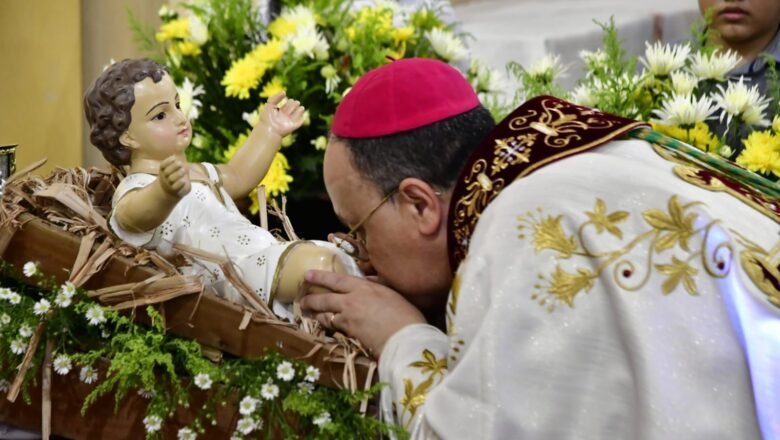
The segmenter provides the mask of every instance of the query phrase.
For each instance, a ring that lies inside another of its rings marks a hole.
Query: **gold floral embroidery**
[[[570,143],[581,139],[579,132],[585,129],[610,129],[616,124],[608,119],[592,117],[597,113],[590,109],[575,107],[559,101],[545,99],[542,103],[542,112],[532,110],[526,115],[515,117],[509,123],[510,130],[521,130],[529,127],[544,135],[544,144],[550,147],[557,148],[567,147]]]
[[[589,248],[585,235],[590,227],[599,235],[606,232],[622,241],[623,232],[617,225],[629,219],[631,215],[625,211],[608,212],[606,202],[597,198],[594,210],[584,212],[588,219],[578,229],[576,235],[566,233],[561,222],[562,216],[543,215],[530,212],[518,217],[519,238],[523,241],[530,232],[532,245],[537,253],[546,250],[554,251],[561,260],[577,256],[587,259],[588,266],[568,269],[557,263],[551,274],[540,274],[532,298],[552,312],[557,304],[574,307],[574,300],[579,293],[590,291],[596,281],[607,268],[612,267],[612,278],[618,286],[625,290],[636,291],[646,285],[654,270],[665,277],[661,287],[663,294],[670,294],[680,286],[690,295],[697,295],[698,291],[694,277],[701,271],[692,264],[698,257],[705,272],[711,276],[721,278],[726,276],[730,270],[733,250],[729,241],[712,246],[710,232],[717,222],[713,221],[698,228],[694,225],[699,215],[691,209],[700,202],[681,204],[676,195],[668,200],[666,211],[650,208],[642,213],[642,219],[650,228],[637,236],[620,248],[598,252]],[[647,252],[644,265],[638,265],[625,257],[642,243],[646,244]],[[662,252],[676,248],[686,252],[684,258],[673,255],[666,261],[654,263]],[[701,242],[693,243],[693,237],[701,237]],[[693,244],[700,244],[696,250],[692,249]]]
[[[434,385],[441,381],[446,373],[447,367],[447,362],[446,358],[439,359],[430,351],[426,349],[422,353],[422,360],[413,362],[408,366],[414,368],[419,369],[421,374],[427,377],[417,385],[409,378],[403,378],[404,388],[404,396],[399,402],[402,407],[401,419],[404,420],[405,428],[412,421],[417,411],[426,401],[427,394]],[[406,413],[409,413],[409,419],[405,418]]]
[[[780,243],[776,244],[774,247],[767,251],[757,244],[743,237],[739,234],[735,232],[739,239],[740,244],[744,245],[744,249],[740,254],[740,261],[742,266],[749,278],[766,296],[768,301],[776,307],[780,308]]]
[[[511,136],[507,138],[495,140],[494,155],[491,170],[491,176],[495,175],[499,172],[505,170],[509,165],[513,166],[522,162],[527,163],[530,161],[530,156],[532,145],[536,142],[537,134],[523,134],[516,136]]]

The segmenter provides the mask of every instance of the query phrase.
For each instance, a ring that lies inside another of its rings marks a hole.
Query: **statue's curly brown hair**
[[[159,82],[166,73],[165,68],[157,63],[148,59],[125,59],[110,66],[98,77],[86,93],[84,99],[85,116],[89,125],[89,141],[100,150],[107,161],[116,166],[122,166],[130,164],[131,154],[129,149],[120,143],[119,138],[131,124],[131,109],[135,102],[134,89],[135,84],[148,77],[152,78],[155,83]]]

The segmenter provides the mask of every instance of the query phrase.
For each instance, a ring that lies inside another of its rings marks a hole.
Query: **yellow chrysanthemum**
[[[357,30],[354,26],[350,26],[346,28],[345,33],[348,39],[350,40],[354,40],[356,36],[357,32]]]
[[[737,158],[736,162],[751,171],[763,174],[773,173],[780,177],[780,138],[767,131],[757,131],[750,134],[744,142],[745,148],[741,154]]]
[[[259,45],[251,52],[251,56],[258,62],[264,63],[270,66],[280,60],[283,56],[287,45],[282,41],[277,39],[273,39],[263,44]]]
[[[188,17],[183,17],[163,24],[160,28],[155,37],[158,42],[163,42],[174,39],[183,39],[190,36],[190,26]]]
[[[719,138],[712,133],[706,123],[701,122],[696,124],[692,129],[688,130],[679,127],[662,124],[655,122],[651,122],[653,129],[674,138],[688,143],[704,151],[711,152],[717,152],[721,144]]]
[[[413,34],[414,36],[414,28],[408,26],[406,27],[397,28],[393,29],[391,36],[394,43],[397,44],[408,41]]]
[[[235,142],[231,145],[224,151],[223,156],[224,162],[229,162],[233,157],[239,148],[241,146],[245,143],[248,137],[248,133],[243,133],[238,136]]]
[[[198,56],[201,52],[201,48],[196,43],[189,41],[181,41],[176,43],[171,47],[171,51],[185,56]]]
[[[245,99],[249,98],[249,91],[258,85],[267,68],[266,64],[258,62],[252,57],[248,56],[234,62],[221,81],[221,85],[225,86],[225,93],[227,97],[237,97],[240,99]]]
[[[279,93],[284,91],[284,87],[282,81],[282,77],[276,76],[265,84],[260,94],[261,97],[265,98],[269,98]]]
[[[293,22],[284,17],[279,17],[270,23],[268,27],[268,31],[270,34],[278,39],[282,39],[296,31],[297,27],[296,23]]]
[[[288,174],[290,167],[286,157],[281,153],[276,153],[268,172],[262,181],[260,185],[264,186],[265,192],[267,198],[274,197],[289,192],[289,183],[293,181],[293,177]],[[256,191],[251,191],[250,196],[252,202],[249,209],[252,214],[256,214],[259,210],[259,204]]]

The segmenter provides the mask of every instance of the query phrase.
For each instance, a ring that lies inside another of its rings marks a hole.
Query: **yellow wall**
[[[19,143],[17,151],[17,168],[23,167],[45,156],[50,159],[44,171],[56,166],[76,166],[82,163],[81,100],[81,42],[80,37],[81,9],[79,0],[0,0],[0,144]]]

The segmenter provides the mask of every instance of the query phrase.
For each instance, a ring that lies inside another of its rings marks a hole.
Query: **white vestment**
[[[382,413],[411,430],[413,438],[478,439],[741,439],[780,438],[780,308],[771,304],[743,267],[741,256],[774,253],[775,265],[780,242],[780,226],[769,217],[725,193],[711,192],[685,182],[671,172],[675,164],[660,157],[646,141],[616,141],[547,166],[509,185],[484,211],[472,235],[467,255],[454,280],[448,304],[448,335],[428,325],[411,325],[398,332],[387,342],[380,359],[380,380],[389,384],[382,397]]]

